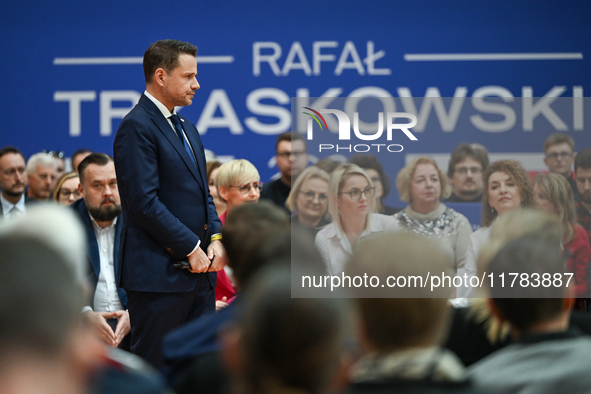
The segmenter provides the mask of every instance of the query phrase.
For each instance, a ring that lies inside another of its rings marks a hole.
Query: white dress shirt
[[[339,275],[343,272],[346,261],[352,256],[353,250],[348,238],[339,228],[334,221],[317,233],[315,243],[326,266],[328,275]],[[357,243],[361,242],[384,231],[398,231],[400,228],[397,220],[390,216],[379,214],[372,214],[369,226],[364,230],[358,239]]]
[[[94,311],[99,312],[111,312],[123,309],[117,290],[113,255],[115,239],[117,218],[115,218],[111,224],[105,228],[101,228],[91,216],[91,220],[96,237],[99,251],[100,263],[100,271],[96,288],[94,300]]]
[[[3,217],[6,219],[10,218],[16,212],[12,209],[18,210],[20,214],[24,214],[26,212],[25,201],[25,195],[23,194],[20,199],[16,204],[12,204],[11,202],[4,198],[4,197],[0,192],[0,200],[2,208]]]

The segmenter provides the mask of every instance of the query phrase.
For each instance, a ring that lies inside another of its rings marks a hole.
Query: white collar
[[[173,108],[173,113],[170,112],[167,107],[147,91],[144,91],[144,95],[150,99],[157,107],[161,112],[166,119],[169,119],[172,115],[177,113],[175,108],[177,107]]]
[[[113,229],[117,222],[118,217],[115,218],[111,224],[104,228],[101,228],[93,217],[88,213],[91,220],[91,222],[95,230],[102,231],[108,231],[112,229]]]
[[[22,194],[20,199],[19,200],[16,204],[13,204],[9,201],[0,193],[0,200],[2,208],[2,211],[7,213],[15,206],[21,213],[25,213],[25,197],[24,193]]]

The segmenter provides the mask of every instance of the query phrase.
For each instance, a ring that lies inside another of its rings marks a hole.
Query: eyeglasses
[[[559,158],[563,160],[572,157],[572,153],[566,152],[563,152],[559,153],[553,153],[546,156],[549,159],[555,161]]]
[[[261,192],[263,187],[263,183],[255,183],[251,185],[231,186],[230,187],[236,188],[239,190],[241,194],[245,195],[249,193],[251,188],[256,192]]]
[[[44,153],[52,157],[56,157],[62,159],[64,158],[65,154],[63,151],[59,151],[47,150],[43,150],[43,154]]]
[[[375,187],[368,187],[363,190],[362,190],[355,188],[347,192],[340,192],[338,193],[339,195],[344,194],[348,194],[353,201],[358,201],[363,193],[367,197],[373,197],[375,194]]]
[[[459,173],[461,175],[466,175],[468,172],[469,171],[473,174],[478,174],[482,173],[482,168],[478,167],[469,167],[471,168],[464,167],[460,167],[455,169],[455,172]]]
[[[80,196],[80,192],[77,190],[75,190],[61,189],[59,195],[64,198],[68,198],[73,194],[76,199],[78,199]]]
[[[315,197],[318,196],[318,199],[320,203],[325,203],[328,201],[328,197],[326,194],[322,193],[316,193],[311,191],[305,192],[300,191],[299,194],[305,195],[304,196],[305,201],[310,202],[314,201]]]
[[[288,159],[291,155],[294,159],[298,159],[304,156],[307,153],[304,151],[294,151],[290,152],[279,152],[278,151],[277,156],[283,159]]]

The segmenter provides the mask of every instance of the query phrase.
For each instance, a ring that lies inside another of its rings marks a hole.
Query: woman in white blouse
[[[375,188],[366,172],[354,164],[344,164],[336,169],[330,177],[328,194],[329,200],[329,212],[332,217],[332,222],[318,233],[316,237],[316,245],[326,265],[328,275],[340,275],[343,271],[345,263],[352,254],[353,247],[359,242],[373,234],[385,231],[398,229],[397,223],[392,217],[375,213]]]

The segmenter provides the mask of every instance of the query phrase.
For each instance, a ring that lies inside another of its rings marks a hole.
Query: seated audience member
[[[56,182],[55,188],[53,192],[53,200],[61,205],[70,206],[74,202],[80,198],[80,193],[78,189],[79,179],[78,173],[70,172],[62,175]]]
[[[252,277],[262,268],[275,261],[285,262],[287,266],[291,253],[291,234],[289,221],[286,213],[267,200],[256,204],[245,204],[237,207],[229,214],[222,233],[222,240],[226,253],[227,263],[233,270],[238,291],[237,300],[224,309],[214,314],[205,315],[172,332],[165,337],[163,345],[163,353],[167,366],[167,374],[169,381],[178,394],[193,392],[196,386],[206,393],[228,392],[227,377],[219,363],[219,350],[216,340],[217,333],[234,315],[239,307],[243,289],[249,286]]]
[[[576,205],[577,222],[582,225],[587,232],[591,241],[591,148],[585,148],[578,152],[575,161],[575,173],[577,190],[580,196],[580,200]]]
[[[308,163],[308,157],[304,138],[298,132],[286,132],[278,136],[276,142],[276,158],[277,166],[280,171],[280,177],[265,184],[261,194],[261,199],[268,199],[283,209],[286,209],[285,202],[290,192],[292,184],[303,170],[305,169]]]
[[[220,215],[221,224],[225,224],[226,216],[230,212],[236,207],[244,203],[255,203],[259,200],[261,188],[259,174],[255,166],[247,160],[243,159],[233,160],[220,166],[217,172],[215,181],[217,192],[220,198],[226,205],[226,211]],[[218,271],[217,277],[217,285],[215,290],[216,298],[216,310],[226,306],[225,302],[230,300],[234,297],[236,293],[225,270]]]
[[[28,206],[36,201],[24,195],[28,182],[28,178],[24,156],[16,147],[8,146],[0,149],[0,199],[1,205],[0,214],[0,218],[9,218],[19,216],[25,213]]]
[[[340,275],[343,271],[346,260],[352,255],[354,246],[379,232],[390,230],[394,231],[399,228],[396,220],[392,217],[375,213],[375,188],[366,172],[356,165],[348,163],[342,165],[333,172],[329,180],[328,201],[332,222],[317,233],[315,243],[330,275]]]
[[[82,148],[75,151],[72,156],[72,169],[74,172],[78,172],[78,166],[82,160],[88,156],[89,155],[93,153],[94,152],[88,149]]]
[[[255,283],[249,287],[244,312],[239,315],[239,321],[223,332],[222,339],[224,346],[224,362],[235,379],[235,392],[249,394],[309,393],[318,394],[339,392],[340,387],[336,383],[343,370],[342,359],[345,352],[344,345],[348,330],[346,308],[342,299],[334,298],[291,298],[291,276],[288,267],[270,267],[257,276]]]
[[[469,278],[478,275],[476,261],[483,244],[487,242],[490,236],[490,227],[498,217],[521,207],[536,207],[535,198],[531,182],[528,174],[518,161],[508,160],[501,160],[488,166],[483,176],[484,187],[482,205],[482,220],[481,227],[470,235],[470,240],[466,254],[465,265],[466,274]],[[458,297],[472,296],[475,289],[470,287],[464,292],[458,291]],[[461,299],[454,302],[454,306],[466,306],[468,299]]]
[[[46,201],[50,199],[52,195],[53,188],[56,178],[57,165],[54,158],[45,153],[37,153],[30,157],[27,163],[27,169],[29,184],[29,189],[27,194],[30,198],[41,201]]]
[[[451,195],[443,201],[447,202],[481,202],[484,186],[482,176],[489,163],[488,155],[487,151],[473,146],[469,144],[463,143],[458,145],[452,153],[449,163],[447,175],[449,183],[451,187]]]
[[[576,224],[576,216],[571,188],[566,179],[558,174],[551,173],[545,174],[539,173],[534,179],[534,192],[536,196],[538,208],[547,213],[558,216],[563,233],[562,245],[568,258],[565,266],[570,272],[574,273],[575,295],[580,299],[588,297],[587,268],[591,259],[591,247],[587,233],[582,227]],[[586,311],[583,300],[577,302],[576,309]]]
[[[328,209],[328,187],[329,177],[327,173],[315,166],[311,166],[304,170],[295,182],[287,199],[286,204],[291,213],[291,218],[292,224],[299,225],[312,229],[314,236],[319,229],[330,223],[326,216]]]
[[[55,174],[56,180],[60,178],[65,172],[65,165],[64,156],[65,156],[63,151],[57,151],[49,150],[51,151],[44,150],[43,153],[45,153],[54,158],[54,159],[56,163],[56,172]]]
[[[545,155],[544,162],[548,168],[549,172],[561,175],[569,182],[574,194],[575,201],[578,201],[579,197],[575,181],[573,178],[572,168],[574,160],[574,153],[575,143],[573,139],[570,135],[563,133],[554,133],[547,138],[544,142],[544,151]]]
[[[315,165],[315,166],[323,170],[330,176],[334,170],[344,163],[334,160],[329,157],[319,160]]]
[[[489,303],[493,312],[499,319],[508,323],[511,335],[514,340],[512,344],[490,355],[472,366],[469,371],[477,387],[484,389],[493,389],[500,393],[588,393],[591,386],[591,376],[589,372],[591,365],[588,356],[591,351],[591,338],[584,336],[577,330],[569,328],[569,317],[573,304],[574,290],[572,286],[565,287],[566,279],[561,248],[558,242],[550,243],[533,234],[509,242],[499,251],[489,264],[488,270],[496,278],[503,274],[518,272],[529,277],[548,275],[552,278],[561,277],[561,282],[559,286],[511,287],[491,286]]]
[[[454,309],[452,328],[446,346],[460,357],[465,366],[469,366],[511,342],[507,324],[500,321],[492,314],[485,299],[472,299],[469,308]],[[517,210],[511,214],[501,216],[490,229],[490,235],[487,241],[482,246],[478,258],[478,272],[489,272],[488,265],[492,257],[508,242],[529,234],[534,234],[549,244],[560,244],[563,235],[562,228],[556,215],[550,215],[539,210],[526,208]],[[571,324],[577,327],[589,335],[591,331],[591,316],[585,313],[576,312],[571,315]]]
[[[356,298],[360,315],[359,340],[366,353],[353,367],[351,375],[351,385],[347,393],[476,393],[459,359],[451,352],[441,346],[448,329],[452,309],[447,300],[452,291],[452,287],[438,287],[432,291],[419,287],[401,287],[383,288],[379,287],[355,288],[353,294]],[[418,235],[405,233],[384,233],[358,246],[347,266],[345,271],[348,276],[367,276],[407,278],[411,276],[426,276],[427,272],[453,275],[449,261],[439,248]]]
[[[350,159],[349,162],[357,165],[363,169],[369,176],[376,190],[374,198],[376,199],[376,212],[385,215],[393,215],[402,209],[396,208],[385,205],[384,202],[390,191],[390,180],[388,176],[384,171],[383,166],[375,155],[365,154],[357,154]]]
[[[472,230],[468,220],[465,216],[441,203],[440,199],[448,195],[450,189],[444,172],[438,168],[434,160],[424,157],[420,157],[415,159],[398,172],[396,183],[401,200],[410,203],[405,209],[394,215],[402,231],[414,233],[436,239],[440,242],[441,246],[449,255],[453,262],[454,271],[459,275],[463,275],[466,252]]]
[[[20,339],[26,340],[32,352],[19,354],[19,360],[33,369],[33,375],[27,377],[12,371],[12,378],[21,379],[23,393],[39,392],[109,394],[127,394],[170,393],[161,376],[150,366],[137,356],[103,344],[96,337],[93,331],[80,316],[80,309],[88,295],[88,285],[86,281],[85,238],[81,223],[73,211],[59,208],[52,204],[42,204],[31,208],[27,216],[5,222],[0,228],[0,255],[6,256],[23,271],[18,273],[32,281],[28,286],[21,287],[18,281],[13,281],[2,272],[0,282],[6,280],[24,292],[22,296],[15,297],[21,302],[15,304],[20,314],[17,321],[10,317],[10,325],[0,324],[2,333],[8,333],[7,326],[17,331]],[[53,337],[67,337],[68,348],[43,355],[40,364],[32,360],[34,352],[44,353],[50,349],[39,341],[46,328]],[[1,246],[6,235],[12,240],[27,240],[24,246],[9,242],[9,246],[16,249],[14,260]],[[71,305],[75,305],[75,332],[71,332],[65,313],[71,313]],[[66,283],[56,278],[63,276],[62,265],[68,270],[73,278]],[[62,355],[71,366],[68,371],[59,372]],[[15,298],[5,298],[10,288],[2,284],[0,290],[3,300]],[[84,390],[67,389],[72,383],[86,386]],[[23,330],[22,326],[34,323],[40,327]],[[0,321],[6,321],[3,313],[9,310],[3,307],[0,310]],[[40,252],[37,245],[48,246],[50,251]],[[53,255],[60,259],[60,267],[53,265]],[[30,258],[39,251],[41,260]],[[8,381],[2,377],[4,393]],[[1,345],[0,359],[4,354],[5,347]],[[23,315],[22,306],[27,305],[27,313]],[[63,304],[64,298],[68,303],[68,308]],[[4,263],[0,269],[8,268]],[[32,388],[38,384],[38,391]],[[48,377],[45,373],[54,373]],[[41,275],[30,275],[35,272]]]
[[[71,225],[73,229],[79,230],[79,225],[73,215],[61,212],[47,216],[44,210],[49,209],[55,213],[57,207],[30,208],[29,216],[3,222],[0,228],[0,255],[2,259],[0,270],[0,377],[2,393],[83,393],[87,390],[91,376],[96,372],[102,362],[101,357],[102,347],[83,326],[80,311],[83,305],[83,290],[80,284],[83,274],[81,267],[73,264],[83,253],[83,239],[73,231],[58,231],[63,224]],[[53,240],[65,234],[74,236],[69,240]],[[73,247],[65,242],[81,241],[78,247]],[[53,234],[42,233],[39,229],[53,230]],[[61,215],[66,215],[68,220],[64,221]],[[44,219],[57,219],[50,223]]]
[[[84,308],[84,315],[95,329],[98,337],[113,347],[121,346],[125,350],[129,350],[130,342],[129,333],[131,329],[129,314],[126,307],[127,297],[125,290],[119,286],[119,272],[120,266],[118,259],[122,225],[121,204],[113,159],[108,155],[101,153],[93,153],[85,158],[79,165],[80,177],[78,189],[83,198],[71,204],[82,223],[88,243],[88,270],[90,283],[92,287],[91,293],[90,304]]]
[[[219,169],[222,164],[218,161],[208,161],[206,164],[207,176],[208,184],[210,193],[214,201],[218,215],[220,216],[226,211],[226,205],[219,197],[215,183],[215,178]]]

